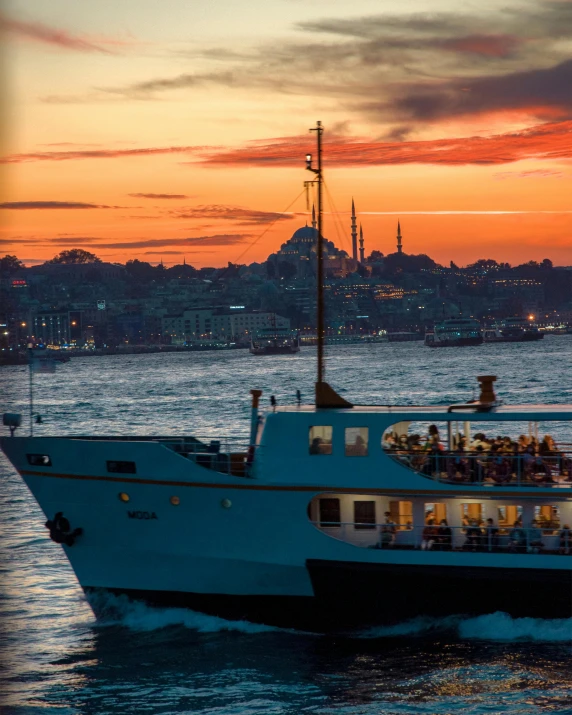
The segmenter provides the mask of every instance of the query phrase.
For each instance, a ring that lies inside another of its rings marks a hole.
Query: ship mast
[[[315,405],[320,408],[339,407],[353,407],[350,403],[338,395],[325,381],[325,359],[324,354],[325,332],[324,299],[324,282],[323,237],[322,231],[323,219],[323,207],[322,203],[323,189],[322,158],[322,135],[324,130],[321,122],[317,120],[316,127],[310,129],[311,132],[316,132],[317,146],[317,168],[312,168],[312,154],[306,154],[306,169],[317,175],[313,182],[305,182],[305,186],[316,183],[317,187],[318,218],[317,223],[317,309],[317,380],[315,386]]]

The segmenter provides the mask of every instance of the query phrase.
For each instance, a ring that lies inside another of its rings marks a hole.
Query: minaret
[[[397,252],[401,254],[402,252],[402,238],[400,224],[399,220],[398,219],[397,238]]]
[[[312,228],[315,230],[317,230],[317,224],[315,212],[315,207],[313,203],[312,208]]]
[[[364,246],[363,229],[361,223],[360,224],[360,230],[359,234],[360,236],[359,241],[360,249],[359,247],[360,257],[360,262],[363,263],[365,262],[364,251]]]
[[[352,206],[351,225],[352,247],[352,256],[355,261],[359,260],[358,259],[357,242],[357,228],[355,211],[355,207],[353,197],[352,199]]]

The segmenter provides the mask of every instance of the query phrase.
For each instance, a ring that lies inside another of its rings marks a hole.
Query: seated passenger
[[[309,452],[312,456],[313,455],[321,454],[321,449],[322,439],[319,437],[315,437],[312,441]]]
[[[352,450],[352,456],[367,456],[367,445],[364,439],[358,434],[356,437]]]
[[[542,538],[542,533],[540,528],[536,519],[533,519],[531,528],[528,531],[528,543],[530,550],[534,553],[539,553],[543,547]]]
[[[382,526],[380,532],[380,548],[388,548],[393,546],[395,540],[395,536],[397,529],[396,525],[391,518],[390,512],[385,512],[385,522]]]
[[[435,546],[436,550],[445,551],[450,551],[452,548],[452,531],[448,524],[446,519],[442,519],[440,522],[437,533],[437,542]]]
[[[492,518],[488,518],[484,526],[483,531],[483,537],[485,550],[490,551],[495,551],[498,547],[498,528],[495,526]]]
[[[481,530],[478,525],[477,520],[473,519],[469,521],[469,525],[466,530],[466,540],[463,546],[463,550],[476,551],[480,548],[481,544],[481,540],[482,534]]]
[[[496,446],[491,449],[491,457],[488,463],[488,469],[487,476],[491,477],[495,484],[502,484],[510,480],[511,476],[510,469],[510,463],[503,455],[501,451]]]
[[[521,553],[526,551],[526,534],[519,521],[518,520],[514,522],[513,527],[509,533],[509,550],[512,552],[516,552]]]
[[[382,442],[382,446],[384,450],[392,450],[395,446],[395,438],[391,432],[387,432],[383,435]]]
[[[394,540],[394,536],[388,528],[384,525],[382,525],[380,533],[380,548],[384,549],[385,548],[389,548],[393,546]]]
[[[568,524],[564,524],[563,528],[559,531],[559,553],[565,555],[570,555],[572,552],[572,532]]]
[[[432,517],[422,531],[422,539],[421,548],[424,550],[431,550],[434,546],[438,537],[438,529],[435,525],[435,521]]]

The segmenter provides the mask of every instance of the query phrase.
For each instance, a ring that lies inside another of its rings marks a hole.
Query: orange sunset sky
[[[99,0],[89,3],[72,0],[6,0],[0,18],[4,67],[0,255],[13,254],[33,266],[68,248],[85,248],[107,261],[188,262],[198,267],[262,261],[306,221],[304,154],[315,147],[309,129],[319,118],[325,126],[326,236],[348,251],[352,195],[364,230],[366,251],[393,252],[398,217],[407,253],[427,253],[439,262],[465,264],[485,256],[513,263],[550,258],[556,265],[572,265],[572,2],[568,0],[484,0],[460,3],[452,0],[355,0],[351,3],[314,0]]]

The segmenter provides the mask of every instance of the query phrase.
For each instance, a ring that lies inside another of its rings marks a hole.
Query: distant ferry
[[[250,352],[255,355],[293,354],[300,351],[300,344],[298,332],[285,328],[270,327],[259,329],[253,333],[251,339]]]
[[[484,342],[528,342],[543,339],[544,335],[536,326],[532,324],[525,318],[518,318],[508,318],[504,320],[498,325],[484,331]]]
[[[452,319],[447,319],[435,324],[433,330],[426,331],[425,340],[425,345],[431,347],[444,347],[463,346],[480,345],[483,341],[483,337],[480,324],[477,320],[470,318],[456,318]]]

